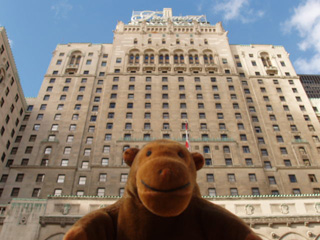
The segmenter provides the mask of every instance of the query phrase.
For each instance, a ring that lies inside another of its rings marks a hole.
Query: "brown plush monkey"
[[[141,149],[133,148],[127,149],[124,153],[124,160],[131,168],[125,191],[124,197],[111,206],[91,212],[79,220],[67,233],[63,240],[171,240],[200,240],[204,239],[211,240],[261,240],[241,219],[224,209],[201,198],[198,186],[196,182],[196,171],[202,168],[205,159],[198,153],[191,153],[182,145],[176,142],[167,140],[158,140],[148,144]]]

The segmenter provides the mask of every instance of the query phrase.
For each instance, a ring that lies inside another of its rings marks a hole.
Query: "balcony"
[[[175,63],[174,66],[174,71],[186,71],[186,64],[182,63]]]
[[[266,72],[268,75],[277,75],[278,73],[278,69],[276,67],[272,66],[265,66]]]
[[[208,72],[212,72],[213,71],[214,72],[218,72],[218,65],[217,65],[213,63],[208,63],[204,65],[205,67],[205,71]]]
[[[133,71],[139,71],[140,69],[140,64],[136,63],[129,63],[127,67],[127,71],[130,71],[128,72]]]
[[[158,66],[158,70],[161,71],[170,71],[171,69],[171,64],[167,63],[160,63]]]

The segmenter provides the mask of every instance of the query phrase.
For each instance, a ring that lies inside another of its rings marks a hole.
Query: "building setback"
[[[22,127],[16,129],[14,142],[5,152],[0,186],[1,194],[0,202],[5,205],[15,197],[38,201],[49,198],[48,207],[41,223],[42,228],[47,224],[57,224],[47,216],[68,215],[72,208],[75,215],[83,210],[76,211],[70,206],[81,199],[88,206],[87,196],[97,196],[110,199],[103,196],[122,196],[129,170],[122,160],[122,152],[129,147],[141,147],[153,139],[169,138],[184,143],[186,137],[185,126],[187,121],[191,150],[204,154],[205,166],[198,173],[198,182],[202,195],[214,199],[223,195],[227,201],[240,195],[250,195],[249,200],[254,202],[248,207],[245,203],[238,212],[236,206],[229,209],[233,212],[251,216],[254,212],[264,216],[259,203],[255,202],[259,195],[269,195],[278,201],[266,215],[289,213],[279,202],[283,196],[293,194],[288,201],[295,201],[294,195],[308,194],[314,197],[319,195],[320,164],[319,160],[320,148],[319,132],[320,128],[316,115],[284,47],[271,45],[231,45],[221,23],[211,25],[204,16],[192,16],[178,17],[172,16],[171,8],[158,12],[134,12],[130,23],[117,22],[113,44],[74,43],[59,44],[55,50],[37,98],[29,100]],[[313,217],[320,212],[320,205],[313,199],[309,204]],[[273,230],[262,229],[261,233],[269,236]],[[100,202],[93,207],[86,208],[91,210],[99,207]],[[64,208],[64,203],[69,201],[69,208]],[[303,220],[302,232],[307,229]],[[57,229],[52,227],[53,238]],[[14,199],[15,207],[20,206]],[[75,222],[69,218],[68,224]],[[298,198],[299,204],[304,201]]]

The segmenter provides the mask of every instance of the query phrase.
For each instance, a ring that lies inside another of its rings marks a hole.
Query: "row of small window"
[[[50,78],[49,81],[50,85],[51,84],[55,83],[56,79],[57,78]],[[88,79],[86,78],[82,78],[81,81],[82,84],[88,83],[87,82]],[[66,78],[65,81],[65,83],[71,83],[72,79],[73,78]],[[102,85],[104,81],[102,80],[98,80],[97,83],[98,85]]]
[[[217,193],[216,188],[208,188],[208,196],[212,196],[213,197],[218,196]],[[238,196],[239,195],[238,190],[237,188],[230,188],[230,195],[234,196]],[[259,188],[251,188],[251,194],[254,195],[260,195],[260,193]],[[293,188],[292,190],[292,194],[296,195],[300,195],[301,194],[301,190],[298,188]],[[279,190],[271,190],[271,195],[280,195]],[[320,188],[313,188],[313,193],[315,194],[319,194],[320,192]],[[247,195],[246,193],[245,195]]]
[[[86,65],[91,65],[92,61],[92,59],[87,59],[86,61]],[[62,63],[62,59],[58,59],[56,62],[56,65],[61,65]],[[106,61],[102,61],[101,64],[102,68],[103,67],[107,65],[107,62]],[[78,62],[77,66],[79,64]],[[70,64],[72,64],[71,62]]]
[[[263,96],[263,100],[267,102],[271,101],[270,100],[268,96]],[[286,100],[284,96],[279,96],[279,98],[281,102],[285,102]],[[297,102],[302,102],[302,101],[301,97],[297,96],[296,97]]]
[[[109,166],[109,158],[102,158],[101,161],[101,166]],[[60,165],[60,166],[65,167],[67,167],[69,164],[69,159],[62,159]],[[89,161],[82,161],[81,166],[82,169],[88,169],[89,167]],[[44,166],[49,166],[49,159],[42,159],[40,165],[41,166],[46,167]],[[23,158],[21,162],[21,166],[27,166],[29,162],[29,159],[27,158]],[[6,164],[6,168],[7,166],[8,168],[12,166],[14,161],[13,159],[9,159]],[[68,150],[63,150],[66,151],[71,151],[71,148],[70,150],[66,149]]]
[[[227,174],[227,176],[228,182],[236,182],[236,178],[235,174],[231,173]],[[256,174],[252,173],[249,173],[248,175],[250,183],[251,182],[257,182],[257,179]],[[214,174],[206,174],[206,178],[207,182],[213,182],[215,181]],[[308,178],[310,182],[318,182],[317,178],[316,178],[315,174],[308,174]],[[275,184],[277,184],[274,176],[268,176],[268,181],[270,185]],[[297,182],[296,176],[294,175],[288,175],[290,182]]]
[[[49,146],[45,148],[44,153],[44,154],[49,155],[52,153],[52,148],[53,147]],[[106,154],[110,153],[110,146],[106,145],[102,147],[104,148],[103,149],[102,152]],[[33,147],[31,146],[27,146],[25,150],[26,155],[27,154],[31,154],[33,150]],[[71,153],[71,147],[65,147],[63,153],[63,154],[67,155]],[[84,151],[84,156],[90,156],[91,154],[91,149],[87,148]],[[14,155],[17,153],[18,149],[17,147],[13,147],[10,154],[13,155]],[[67,141],[73,141],[74,136],[68,136]],[[51,135],[54,137],[56,136]],[[31,136],[36,136],[34,135],[33,135]]]
[[[150,38],[147,39],[147,44],[152,44],[152,39]],[[192,46],[194,44],[194,40],[192,37],[189,42]],[[166,39],[164,38],[162,38],[161,42],[162,44],[166,44]],[[133,40],[133,44],[138,44],[138,40],[136,38]],[[206,39],[204,39],[203,42],[206,46],[208,44],[208,40]],[[176,39],[176,44],[180,45],[178,44],[180,44],[180,39]],[[213,29],[210,29],[210,33],[211,31]],[[184,29],[183,30],[184,32]]]
[[[99,71],[98,76],[102,77],[105,76],[106,73],[104,72],[100,72]],[[54,70],[52,73],[52,75],[58,75],[59,73],[59,71],[58,70]],[[84,75],[88,75],[89,74],[89,70],[84,70],[83,73]],[[119,73],[120,71],[120,69],[115,69],[115,73]],[[70,72],[70,74],[74,74],[72,73]]]
[[[37,198],[40,197],[41,189],[42,188],[34,188],[32,192],[31,197]],[[11,197],[19,197],[20,188],[13,188],[11,192]],[[105,188],[97,188],[96,196],[105,196]],[[54,189],[53,195],[57,196],[61,196],[62,194],[62,189],[61,189],[57,188],[59,189]],[[76,193],[77,196],[84,196],[84,190],[78,190]],[[124,192],[124,188],[120,188],[119,191],[119,196],[123,196]],[[0,188],[0,197],[1,197],[3,192],[3,188]]]

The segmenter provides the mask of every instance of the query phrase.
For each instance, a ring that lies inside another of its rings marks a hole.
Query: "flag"
[[[186,141],[185,145],[188,150],[190,151],[190,146],[188,136],[188,122],[185,122],[185,126],[186,136]]]

